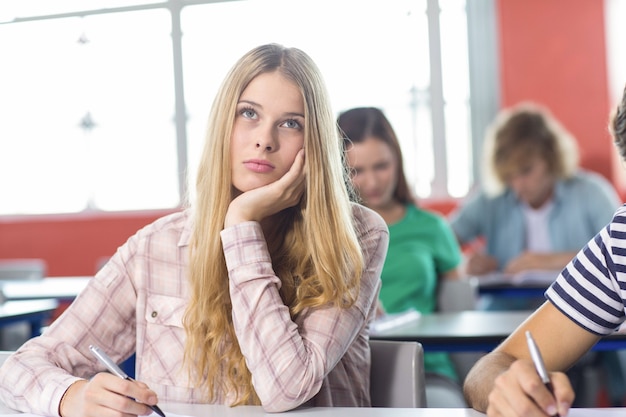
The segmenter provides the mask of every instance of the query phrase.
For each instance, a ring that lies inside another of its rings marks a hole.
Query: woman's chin
[[[267,185],[271,183],[271,181],[251,181],[241,184],[237,184],[233,186],[233,188],[237,194],[238,195]]]

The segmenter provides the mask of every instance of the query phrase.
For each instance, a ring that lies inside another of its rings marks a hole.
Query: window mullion
[[[178,181],[178,187],[181,204],[185,201],[187,194],[187,176],[188,169],[187,146],[187,116],[185,104],[183,74],[182,51],[181,6],[177,1],[169,3],[172,22],[172,45],[174,70],[175,104],[175,119],[177,147]]]
[[[431,196],[435,198],[439,198],[447,196],[447,162],[444,101],[443,94],[442,65],[441,49],[440,26],[440,11],[438,0],[428,0],[427,7],[429,34],[430,74],[431,74],[430,87],[430,100],[432,124],[432,133],[434,160],[434,173]]]
[[[488,126],[495,117],[500,107],[499,96],[499,88],[498,53],[496,19],[495,0],[472,0],[467,2],[466,6],[468,25],[468,49],[470,84],[470,107],[473,159],[473,178],[477,181],[480,177],[480,164],[482,160],[482,145],[485,132]]]

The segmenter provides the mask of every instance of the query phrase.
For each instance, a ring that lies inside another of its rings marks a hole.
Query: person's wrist
[[[242,209],[238,207],[232,202],[226,214],[224,222],[224,228],[235,225],[241,223],[255,220],[251,214],[252,213],[247,213]]]
[[[224,228],[226,228],[247,221],[246,219],[239,215],[227,213],[224,223]]]
[[[59,403],[58,412],[61,417],[71,417],[71,406],[70,406],[72,398],[75,395],[76,391],[80,389],[83,384],[88,382],[85,380],[77,380],[68,387],[61,398]]]

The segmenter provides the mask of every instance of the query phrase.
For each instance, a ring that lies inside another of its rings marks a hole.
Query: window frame
[[[482,147],[482,137],[486,127],[496,114],[499,107],[499,90],[495,0],[467,0],[466,5],[468,37],[469,81],[470,92],[469,113],[470,120],[472,152],[471,158],[473,182],[478,181]],[[187,134],[187,121],[184,90],[181,13],[182,9],[191,5],[253,0],[167,0],[160,2],[93,10],[85,10],[41,16],[19,17],[1,24],[13,24],[28,21],[156,9],[167,9],[171,17],[171,27],[175,104],[175,114],[174,121],[176,136],[179,206],[184,205],[189,195],[187,173],[188,169]],[[427,10],[429,25],[429,44],[431,81],[429,89],[432,126],[435,173],[430,196],[425,200],[452,200],[447,191],[448,174],[445,123],[445,104],[443,93],[441,50],[439,19],[439,0],[427,0]],[[104,214],[119,213],[124,211],[111,211],[90,207],[84,211]],[[149,208],[142,210],[133,210],[133,212],[146,212],[167,210],[167,208]],[[18,215],[21,216],[41,216],[42,214]],[[48,215],[64,215],[67,213],[51,213]],[[4,217],[16,215],[0,215]]]

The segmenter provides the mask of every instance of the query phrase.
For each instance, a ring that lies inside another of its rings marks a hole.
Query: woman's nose
[[[377,179],[375,175],[370,172],[363,172],[359,179],[359,184],[362,189],[366,189],[373,188],[377,185]]]
[[[277,146],[277,142],[275,136],[275,134],[272,128],[265,128],[258,132],[256,144],[256,148],[263,148],[265,151],[270,152],[276,150]]]
[[[268,143],[264,143],[261,141],[257,141],[256,147],[259,148],[263,148],[267,151],[272,151],[272,145]]]

